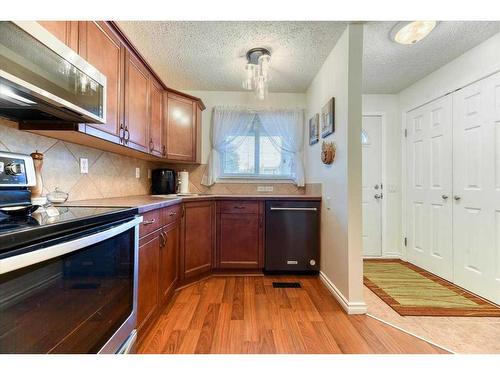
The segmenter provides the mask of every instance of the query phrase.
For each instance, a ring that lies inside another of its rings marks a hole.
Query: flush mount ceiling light
[[[436,27],[437,23],[436,21],[413,21],[411,22],[398,22],[392,30],[390,34],[392,40],[398,43],[406,45],[411,44],[415,44],[423,39]]]
[[[242,84],[243,88],[247,90],[254,90],[255,95],[261,100],[265,99],[268,93],[269,69],[271,55],[270,51],[264,48],[253,48],[248,51],[246,55],[247,63],[245,66],[245,77]]]

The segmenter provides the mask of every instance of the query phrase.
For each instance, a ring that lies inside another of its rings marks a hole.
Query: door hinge
[[[407,237],[405,237],[404,240],[404,246],[407,247]]]
[[[404,137],[407,138],[408,132],[406,128],[405,127],[404,133]]]

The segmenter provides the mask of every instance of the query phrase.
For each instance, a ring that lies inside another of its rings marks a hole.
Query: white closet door
[[[452,97],[448,95],[407,113],[407,193],[408,197],[407,206],[407,249],[406,256],[409,261],[439,276],[451,281],[453,277],[452,232]]]
[[[382,120],[381,116],[363,116],[361,141],[362,139],[362,203],[363,225],[362,231],[363,247],[363,255],[369,257],[380,257],[382,254],[381,211],[382,202],[381,153],[381,136]]]
[[[453,95],[454,147],[454,195],[453,199],[454,255],[454,282],[461,286],[495,302],[500,304],[500,73],[457,91]]]

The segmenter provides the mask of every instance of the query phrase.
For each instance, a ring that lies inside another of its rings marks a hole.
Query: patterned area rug
[[[500,307],[486,301],[412,264],[398,260],[364,260],[364,284],[386,303],[402,316],[408,315],[417,316],[455,316],[500,317]]]

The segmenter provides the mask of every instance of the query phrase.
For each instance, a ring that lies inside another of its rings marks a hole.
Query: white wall
[[[334,163],[328,166],[321,163],[321,142],[309,147],[307,140],[305,149],[306,181],[310,183],[323,183],[323,197],[321,233],[321,269],[353,310],[360,313],[364,309],[362,275],[361,232],[361,144],[360,140],[361,126],[362,55],[363,25],[355,24],[347,28],[315,77],[307,91],[307,110],[306,121],[316,113],[320,112],[322,107],[331,97],[335,97],[335,133],[325,140],[336,142],[337,154]]]
[[[401,150],[401,116],[399,106],[399,95],[363,95],[363,114],[383,114],[384,128],[382,131],[382,143],[383,151],[382,170],[384,187],[383,212],[384,231],[382,237],[382,255],[386,257],[400,257],[402,250],[402,244],[401,217],[402,213],[401,200],[401,165],[402,161]]]
[[[464,86],[495,72],[500,70],[500,32],[477,46],[410,86],[399,93],[400,101],[400,107],[402,111],[407,111],[425,103]]]
[[[206,107],[202,115],[202,163],[207,163],[209,153],[211,148],[210,133],[213,107],[222,105],[227,106],[238,106],[255,109],[266,108],[305,108],[306,104],[306,95],[302,93],[270,93],[268,97],[265,101],[261,101],[255,97],[252,92],[242,91],[186,91],[187,93],[202,99]]]

